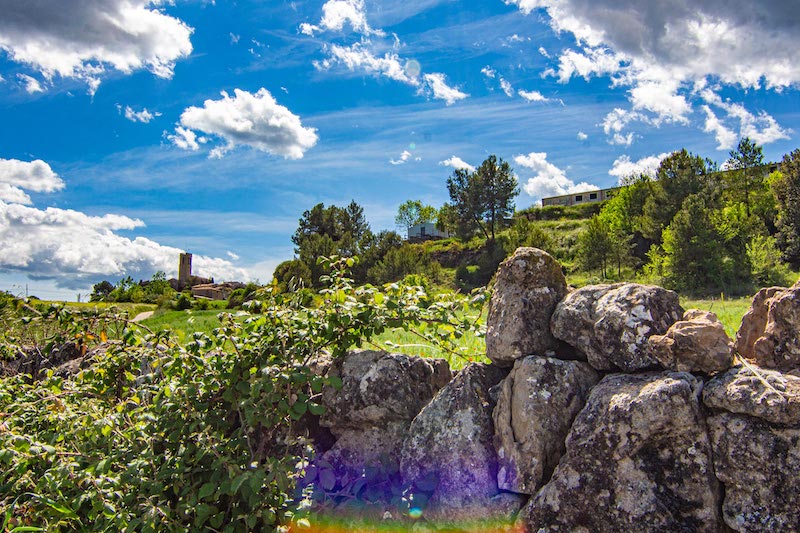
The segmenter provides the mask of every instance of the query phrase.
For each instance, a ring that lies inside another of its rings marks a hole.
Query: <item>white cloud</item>
[[[225,141],[210,152],[210,157],[221,157],[230,150],[240,145],[245,145],[264,152],[290,159],[301,159],[305,152],[316,144],[318,139],[316,129],[304,127],[299,117],[290,112],[286,107],[279,105],[266,88],[262,88],[254,94],[237,89],[234,90],[234,97],[223,91],[221,100],[205,100],[203,107],[189,107],[182,113],[174,134],[167,137],[178,146],[185,149],[198,150],[195,130]]]
[[[713,133],[718,143],[717,150],[729,150],[734,146],[737,140],[737,134],[726,127],[719,119],[713,111],[708,105],[703,105],[702,108],[706,115],[706,119],[704,127],[704,132]]]
[[[50,207],[43,210],[26,204],[32,203],[23,190],[48,193],[63,189],[65,184],[43,160],[28,162],[0,159],[0,250],[0,270],[22,271],[32,277],[52,279],[61,287],[83,288],[104,278],[128,276],[147,278],[159,270],[175,274],[180,249],[161,245],[144,237],[131,238],[120,235],[118,231],[131,231],[145,226],[143,221],[125,216],[110,214],[95,216],[76,211]],[[247,280],[249,276],[246,271],[223,259],[195,255],[193,261],[197,275],[223,280]]]
[[[633,143],[634,136],[633,132],[623,133],[623,130],[627,127],[629,123],[635,120],[642,120],[643,118],[640,114],[619,108],[615,108],[613,111],[609,112],[602,123],[604,132],[609,138],[609,143],[617,145],[629,146]]]
[[[423,77],[427,87],[433,93],[433,97],[437,99],[441,99],[445,101],[447,105],[451,105],[457,101],[467,98],[469,94],[463,92],[456,88],[448,86],[445,80],[445,75],[441,73],[433,73],[429,74],[425,74]]]
[[[0,159],[0,201],[4,202],[30,205],[31,199],[23,190],[35,192],[49,193],[63,189],[65,185],[63,181],[51,168],[47,163],[41,160],[35,160],[31,162],[26,162],[14,159]]]
[[[588,139],[588,135],[582,131],[579,131],[576,137],[578,141],[585,141]]]
[[[322,61],[314,62],[315,67],[321,70],[328,69],[335,64],[342,63],[351,71],[361,69],[373,75],[381,76],[415,86],[420,85],[417,77],[410,74],[408,67],[408,62],[404,65],[397,54],[392,52],[386,52],[383,57],[379,57],[366,47],[370,43],[356,43],[350,46],[330,45],[327,49],[329,57]]]
[[[515,93],[515,91],[510,83],[505,79],[501,77],[500,78],[500,84],[501,88],[505,94],[509,97],[513,97]]]
[[[138,112],[129,106],[124,107],[124,114],[125,118],[133,122],[149,123],[151,121],[156,117],[162,116],[160,112],[153,113],[145,108]],[[119,106],[121,113],[122,111],[121,106]]]
[[[532,152],[526,155],[519,155],[514,157],[515,164],[532,171],[536,174],[523,185],[523,190],[536,201],[542,198],[592,190],[598,190],[597,186],[585,182],[577,183],[567,177],[564,171],[547,161],[547,154],[543,152]]]
[[[231,251],[226,251],[226,255],[232,260],[234,261],[238,261],[240,258],[240,256],[235,253]]]
[[[550,100],[537,91],[531,91],[519,90],[518,92],[520,96],[529,102],[546,102]]]
[[[24,74],[18,74],[17,76],[24,85],[25,89],[29,94],[33,94],[41,92],[45,92],[40,82],[36,79],[31,76]]]
[[[486,77],[491,78],[495,78],[496,76],[496,71],[487,65],[481,69],[481,73],[483,73]]]
[[[412,155],[408,150],[404,150],[401,154],[398,159],[390,159],[390,164],[395,165],[401,165],[407,162]]]
[[[620,183],[625,178],[644,174],[654,178],[657,170],[663,159],[670,155],[667,153],[660,154],[646,157],[634,162],[626,155],[622,155],[613,162],[612,169],[608,171],[609,175],[617,177]]]
[[[473,173],[476,169],[475,167],[467,163],[464,160],[454,155],[449,158],[449,159],[439,162],[439,165],[446,166],[456,169],[463,169]]]
[[[147,278],[159,270],[174,274],[180,249],[161,245],[144,237],[128,238],[115,233],[120,230],[132,230],[145,226],[141,220],[117,215],[91,216],[77,211],[49,208],[44,210],[0,201],[0,246],[5,251],[0,257],[0,269],[24,271],[32,276],[55,279],[60,286],[82,287],[107,277],[119,277],[127,275]],[[195,255],[193,259],[194,272],[199,275],[218,279],[247,279],[247,272],[222,259]]]
[[[196,133],[183,127],[177,126],[174,134],[169,134],[166,136],[168,140],[177,146],[182,149],[195,151],[199,149],[198,139]]]
[[[383,31],[370,28],[366,18],[364,0],[329,0],[323,6],[323,15],[319,25],[314,25],[307,23],[300,24],[299,30],[301,33],[312,36],[317,32],[325,30],[342,32],[346,24],[350,25],[354,31],[366,35],[384,35]]]
[[[657,126],[664,121],[688,125],[693,105],[689,97],[695,95],[694,88],[708,84],[777,90],[800,85],[800,62],[796,61],[796,50],[800,42],[800,15],[794,0],[773,0],[769,2],[702,0],[688,3],[683,0],[665,0],[658,2],[643,2],[630,0],[505,0],[527,14],[539,9],[545,10],[555,31],[572,33],[579,47],[561,52],[557,69],[547,71],[565,83],[573,77],[610,76],[612,86],[628,86],[631,110],[639,115],[636,119]],[[761,143],[787,138],[787,132],[764,112],[754,114],[738,104],[729,104],[725,110],[729,119],[741,121],[740,133],[751,132]],[[721,146],[728,144],[732,128],[700,106],[706,117],[703,130],[714,135]],[[611,143],[627,145],[633,136],[612,128]]]
[[[175,62],[192,52],[190,37],[193,30],[183,22],[164,13],[159,8],[161,0],[61,0],[56,6],[49,2],[27,2],[5,1],[2,6],[3,15],[0,19],[0,48],[6,52],[11,60],[28,65],[49,79],[56,75],[84,80],[89,83],[90,92],[96,90],[101,75],[109,68],[125,73],[145,68],[160,77],[168,78],[172,76]]]
[[[241,35],[235,34],[231,32],[229,34],[231,44],[238,44],[241,38]]]
[[[759,144],[766,144],[783,139],[788,139],[792,131],[782,128],[772,116],[763,111],[756,115],[749,112],[740,104],[725,100],[708,88],[701,92],[702,98],[709,104],[721,109],[726,112],[729,118],[738,121],[740,137],[748,137]],[[726,128],[710,109],[706,110],[709,106],[703,106],[707,117],[705,131],[715,132],[721,150],[724,143],[728,149],[735,144],[735,139],[731,140],[730,135],[725,130],[732,133],[730,128]]]

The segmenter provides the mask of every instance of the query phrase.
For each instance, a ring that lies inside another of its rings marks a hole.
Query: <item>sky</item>
[[[742,136],[763,144],[766,160],[777,161],[800,145],[800,13],[794,0],[407,0],[173,0],[0,0],[0,290],[73,301],[101,280],[149,279],[157,270],[176,277],[179,252],[194,253],[194,274],[225,280],[269,282],[276,264],[293,257],[291,237],[303,212],[318,203],[343,206],[354,200],[362,206],[374,232],[393,228],[398,205],[411,198],[439,207],[447,200],[446,180],[456,168],[475,168],[492,153],[510,163],[519,181],[518,210],[539,204],[542,197],[614,186],[627,175],[654,169],[669,152],[683,148],[722,164]]]

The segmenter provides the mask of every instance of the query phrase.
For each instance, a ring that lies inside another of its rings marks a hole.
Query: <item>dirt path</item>
[[[139,322],[151,317],[154,313],[154,311],[147,311],[138,314],[131,320],[134,322]]]

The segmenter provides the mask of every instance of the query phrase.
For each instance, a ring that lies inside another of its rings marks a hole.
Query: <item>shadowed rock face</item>
[[[590,390],[599,380],[599,375],[586,363],[531,356],[517,361],[509,376],[502,382],[498,399],[493,415],[495,426],[495,445],[499,459],[498,482],[499,488],[519,493],[534,494],[542,484],[548,480],[564,451],[564,441],[575,417],[583,407]]]
[[[506,517],[515,513],[524,501],[520,496],[500,494],[497,484],[497,458],[492,441],[494,434],[492,411],[496,402],[491,390],[508,374],[508,370],[477,363],[466,367],[453,379],[413,421],[403,446],[401,458],[401,471],[404,482],[415,494],[423,493],[428,500],[424,516],[437,520],[453,521],[485,520],[497,515]]]
[[[327,376],[338,376],[343,383],[340,390],[328,386],[323,390],[322,404],[327,408],[320,421],[321,425],[329,428],[337,438],[336,443],[321,458],[332,466],[339,479],[358,477],[367,466],[399,464],[400,450],[411,421],[442,387],[450,381],[451,373],[444,359],[427,359],[378,351],[363,350],[350,352],[346,357],[333,361]]]
[[[732,350],[733,345],[722,324],[714,313],[693,309],[686,312],[682,320],[673,324],[665,335],[654,335],[649,338],[650,355],[666,369],[684,372],[700,372],[708,374],[726,370],[732,366],[733,360]]]
[[[534,248],[520,248],[501,264],[497,272],[487,320],[486,346],[488,358],[497,365],[511,367],[516,359],[530,355],[542,355],[557,348],[560,344],[550,331],[550,318],[557,304],[567,293],[567,285],[560,265],[547,252]]]
[[[652,532],[657,531],[718,531],[722,525],[719,513],[720,487],[713,473],[708,435],[697,397],[702,384],[688,373],[647,373],[634,375],[609,375],[593,388],[585,407],[576,418],[566,443],[566,451],[548,484],[543,487],[520,514],[518,523],[528,531]]]
[[[761,367],[786,371],[800,367],[800,288],[785,289],[774,287],[763,289],[757,293],[749,310],[744,316],[737,336],[735,350],[744,357],[754,361]]]
[[[658,366],[658,362],[649,353],[647,340],[652,335],[666,333],[669,327],[683,316],[677,293],[659,287],[628,283],[588,286],[572,292],[559,303],[552,317],[551,325],[554,336],[574,347],[593,368],[600,370],[619,370],[633,372]]]
[[[725,486],[725,496],[723,511],[725,523],[736,531],[747,532],[781,531],[790,532],[800,531],[800,436],[800,429],[776,427],[754,418],[726,413],[708,419],[714,453],[714,464],[717,476]]]

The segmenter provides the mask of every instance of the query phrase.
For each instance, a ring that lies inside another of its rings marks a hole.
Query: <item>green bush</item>
[[[257,312],[244,317],[221,314],[221,326],[210,335],[196,332],[185,346],[175,342],[168,333],[139,332],[121,317],[56,308],[32,318],[34,322],[53,324],[58,331],[43,341],[50,345],[62,339],[72,339],[82,352],[103,340],[110,328],[122,328],[121,343],[109,344],[93,356],[93,364],[71,377],[17,375],[0,380],[0,508],[4,531],[272,531],[288,525],[312,504],[299,484],[312,453],[307,441],[295,429],[295,423],[306,415],[320,415],[324,409],[318,402],[323,386],[340,386],[340,382],[312,374],[307,362],[326,354],[336,358],[391,327],[413,328],[424,341],[452,352],[455,337],[474,325],[466,318],[463,299],[441,296],[431,299],[419,287],[391,284],[382,291],[370,286],[355,288],[345,274],[346,261],[334,261],[318,306],[304,307],[297,294],[262,293],[263,299],[244,306]]]

